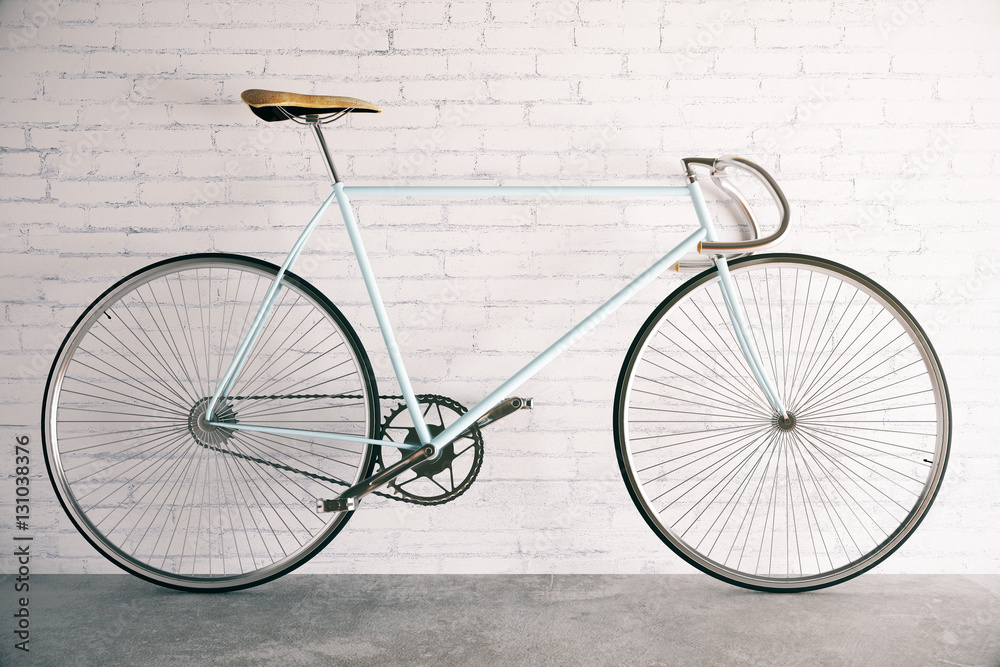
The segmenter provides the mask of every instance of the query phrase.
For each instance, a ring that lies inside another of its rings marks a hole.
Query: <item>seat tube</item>
[[[367,256],[352,208],[340,182],[335,182],[334,191],[373,309],[402,394],[422,445],[430,443],[431,437],[410,382]]]

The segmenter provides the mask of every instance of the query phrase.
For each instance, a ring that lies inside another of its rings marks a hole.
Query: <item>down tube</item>
[[[685,254],[693,250],[699,242],[705,238],[706,232],[704,228],[699,228],[648,269],[613,296],[596,310],[510,378],[431,441],[436,448],[455,438],[476,420],[583,336],[641,289],[653,280]]]

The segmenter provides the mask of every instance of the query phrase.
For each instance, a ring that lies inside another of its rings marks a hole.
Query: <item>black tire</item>
[[[291,437],[212,427],[199,420],[199,413],[239,343],[278,267],[258,259],[226,254],[198,254],[164,260],[130,274],[102,294],[77,320],[59,349],[47,381],[42,409],[44,451],[47,468],[59,501],[80,533],[104,556],[131,574],[164,587],[195,592],[231,591],[265,583],[301,566],[330,542],[354,513],[317,514],[315,499],[334,497],[347,486],[371,474],[375,461],[373,446],[306,437]],[[231,392],[214,411],[219,420],[380,437],[378,390],[368,357],[350,323],[322,293],[294,274],[286,272],[279,297]]]
[[[862,574],[887,558],[914,532],[935,499],[947,466],[951,436],[951,406],[946,382],[937,356],[921,327],[897,300],[870,279],[840,264],[805,255],[773,254],[739,259],[728,263],[756,345],[789,411],[798,421],[779,420],[750,375],[724,315],[715,267],[699,274],[677,289],[654,310],[635,338],[622,366],[615,398],[614,431],[619,466],[632,499],[651,529],[679,556],[707,574],[737,586],[774,592],[796,592],[831,586]]]

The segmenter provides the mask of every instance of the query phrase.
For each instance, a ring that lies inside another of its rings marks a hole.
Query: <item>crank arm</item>
[[[498,404],[481,417],[475,422],[475,426],[481,428],[511,414],[516,411],[522,409],[532,409],[532,398],[511,397]],[[467,429],[463,435],[469,431]]]
[[[356,509],[361,498],[387,484],[400,474],[412,468],[434,454],[434,447],[426,446],[417,450],[408,456],[377,474],[360,482],[344,491],[337,499],[317,499],[317,512],[329,512],[352,511]]]
[[[434,454],[434,447],[425,446],[377,474],[345,490],[337,499],[317,499],[317,512],[352,511],[356,509],[361,498],[389,483],[400,474],[414,467]],[[480,428],[505,417],[521,409],[530,409],[532,405],[532,398],[511,397],[498,404],[477,420],[473,426]],[[471,427],[462,434],[467,434]]]

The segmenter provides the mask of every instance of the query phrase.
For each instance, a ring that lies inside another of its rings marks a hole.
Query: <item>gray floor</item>
[[[13,649],[14,578],[1,577],[0,665],[256,665],[759,665],[957,665],[1000,666],[1000,577],[868,575],[831,589],[795,595],[762,594],[731,587],[701,575],[566,576],[292,575],[252,590],[219,595],[194,595],[168,591],[124,575],[31,575],[30,587],[30,654]]]

